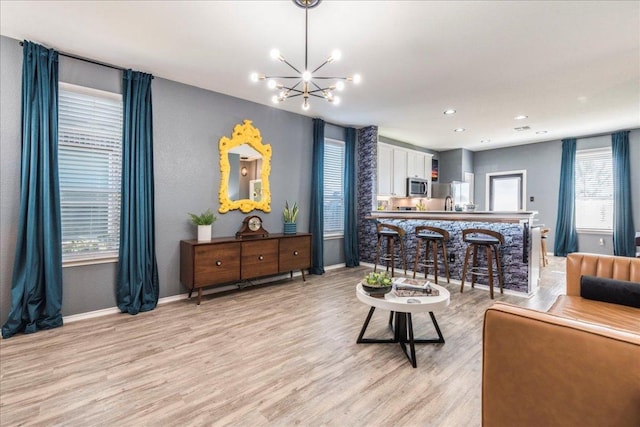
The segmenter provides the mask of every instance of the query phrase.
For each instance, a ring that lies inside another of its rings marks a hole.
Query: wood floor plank
[[[460,295],[458,284],[445,284],[451,293],[451,306],[436,314],[446,344],[416,344],[417,369],[412,368],[397,344],[355,344],[369,307],[356,300],[355,284],[371,269],[363,267],[330,271],[323,276],[309,276],[305,283],[298,279],[204,298],[199,307],[190,299],[159,306],[156,310],[134,316],[121,314],[75,322],[56,329],[0,341],[0,426],[171,425],[237,425],[464,426],[480,426],[482,324],[484,311],[493,303],[486,291],[468,288]],[[552,257],[543,272],[542,288],[532,299],[496,294],[496,300],[546,310],[564,287],[564,259]],[[366,336],[388,336],[388,312],[376,309]],[[428,314],[413,315],[415,335],[426,339],[437,336]]]

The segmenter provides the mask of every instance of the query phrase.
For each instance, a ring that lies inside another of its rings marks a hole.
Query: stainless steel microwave
[[[416,196],[427,197],[429,193],[429,181],[426,179],[409,177],[407,180],[407,195],[411,197]]]

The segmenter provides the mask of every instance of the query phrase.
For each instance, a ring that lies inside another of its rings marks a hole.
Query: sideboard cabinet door
[[[278,273],[278,239],[267,239],[265,240],[245,241],[241,243],[242,247],[241,266],[241,279],[249,279]]]
[[[311,235],[289,237],[280,239],[279,260],[279,272],[284,272],[309,268],[311,265]]]
[[[223,244],[199,245],[194,247],[195,255],[194,270],[194,287],[200,287],[240,280],[240,243],[225,243]]]

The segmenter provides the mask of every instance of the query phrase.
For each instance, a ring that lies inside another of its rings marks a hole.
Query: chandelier
[[[321,0],[292,0],[297,5],[305,9],[305,45],[304,66],[301,70],[293,65],[276,49],[271,50],[271,58],[284,63],[294,71],[293,75],[272,76],[256,73],[249,75],[252,81],[266,80],[269,88],[280,92],[272,97],[272,102],[277,104],[290,98],[303,97],[302,109],[306,111],[310,108],[309,97],[322,98],[335,105],[340,104],[340,99],[333,91],[343,91],[346,82],[360,83],[361,76],[357,74],[348,77],[320,76],[316,73],[326,65],[339,60],[341,56],[340,51],[334,50],[329,57],[316,68],[310,69],[308,65],[308,10],[317,6]]]

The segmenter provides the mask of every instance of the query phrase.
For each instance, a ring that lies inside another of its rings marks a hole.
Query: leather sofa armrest
[[[601,326],[497,302],[485,312],[483,342],[482,426],[599,425],[640,425],[640,335],[611,329]]]

